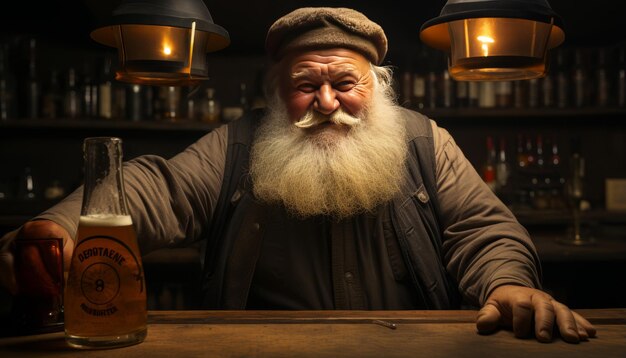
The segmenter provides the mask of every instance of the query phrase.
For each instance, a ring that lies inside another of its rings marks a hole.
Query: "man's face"
[[[281,75],[279,85],[280,95],[284,100],[290,120],[294,123],[299,121],[308,111],[314,111],[327,117],[339,109],[353,116],[358,116],[370,101],[374,85],[374,79],[371,73],[369,61],[359,53],[345,49],[325,49],[296,54],[286,59],[285,72]],[[347,127],[328,122],[324,122],[308,129],[310,131],[328,130],[343,133],[347,132]]]

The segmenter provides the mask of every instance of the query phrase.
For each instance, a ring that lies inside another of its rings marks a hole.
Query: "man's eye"
[[[351,89],[355,86],[355,83],[351,81],[341,81],[343,82],[339,82],[334,85],[334,88],[340,91],[347,91]]]
[[[307,83],[303,84],[301,84],[297,86],[297,87],[299,91],[308,93],[313,92],[317,89],[316,88],[313,84]]]

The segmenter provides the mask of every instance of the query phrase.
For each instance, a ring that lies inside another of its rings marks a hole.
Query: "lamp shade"
[[[231,43],[228,32],[214,22],[207,8],[202,0],[124,0],[113,12],[111,19],[107,24],[92,31],[90,35],[92,39],[105,45],[118,48],[119,67],[116,73],[116,80],[130,83],[156,85],[192,85],[208,78],[207,53],[223,49]]]
[[[548,50],[561,44],[564,40],[563,21],[551,8],[546,0],[448,0],[438,17],[432,19],[423,24],[420,31],[420,39],[429,46],[449,52],[449,73],[455,80],[476,81],[514,80],[538,78],[545,76],[548,66]]]

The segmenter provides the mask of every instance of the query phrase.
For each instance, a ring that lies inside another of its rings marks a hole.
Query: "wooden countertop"
[[[568,357],[626,357],[626,308],[621,309],[577,310],[597,326],[599,337],[577,344],[568,344],[557,337],[552,343],[540,343],[533,339],[516,339],[511,331],[503,330],[485,336],[477,334],[474,322],[477,311],[178,311],[150,311],[148,335],[145,341],[138,345],[110,350],[76,350],[66,346],[62,332],[0,339],[0,357],[61,356],[102,357],[264,357],[497,357],[513,358]],[[395,324],[395,329],[385,326],[385,322]]]

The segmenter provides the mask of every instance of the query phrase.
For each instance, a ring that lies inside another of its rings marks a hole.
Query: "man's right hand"
[[[26,223],[20,228],[4,235],[0,240],[0,284],[7,289],[12,294],[17,294],[17,285],[15,276],[14,261],[14,253],[12,249],[13,240],[43,238],[63,238],[63,246],[64,271],[68,271],[74,247],[74,242],[67,231],[61,226],[52,221],[46,220],[34,220]],[[32,258],[32,260],[39,260],[42,258]]]

